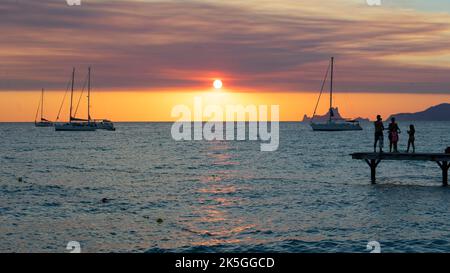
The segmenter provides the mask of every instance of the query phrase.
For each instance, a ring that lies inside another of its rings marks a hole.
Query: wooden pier
[[[450,165],[450,154],[442,153],[353,153],[351,155],[353,159],[365,160],[369,166],[371,170],[371,180],[374,185],[376,181],[376,169],[379,163],[383,160],[397,160],[420,161],[433,161],[437,163],[440,167],[442,171],[442,180],[443,186],[448,186],[448,172]]]

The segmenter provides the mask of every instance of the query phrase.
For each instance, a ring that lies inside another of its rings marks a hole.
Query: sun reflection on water
[[[185,230],[198,236],[194,240],[191,244],[195,246],[211,246],[223,244],[236,244],[242,241],[239,235],[248,230],[254,228],[255,224],[248,224],[244,217],[239,216],[233,209],[239,208],[245,201],[239,195],[240,191],[247,190],[246,187],[240,187],[235,184],[236,179],[240,179],[237,171],[232,168],[239,165],[239,161],[234,157],[228,142],[222,141],[215,141],[208,144],[205,153],[212,163],[213,168],[211,172],[200,174],[199,178],[200,186],[197,191],[198,195],[196,204],[192,207],[193,213],[195,219],[185,223]],[[221,168],[227,167],[225,170]],[[231,169],[227,166],[232,166]]]

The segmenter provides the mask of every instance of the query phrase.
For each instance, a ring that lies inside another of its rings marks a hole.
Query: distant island
[[[327,114],[321,115],[316,115],[312,118],[313,117],[309,117],[305,114],[302,121],[300,122],[306,122],[308,123],[312,121],[312,119],[317,122],[325,122],[329,120],[329,112],[325,113]],[[338,107],[334,107],[336,108],[332,108],[333,112],[334,115],[333,120],[337,120],[348,119],[346,118],[345,118],[340,115]],[[371,121],[369,120],[370,119],[358,117],[360,118],[356,118],[355,120],[360,121]]]
[[[400,113],[391,115],[389,118],[394,117],[400,121],[450,121],[450,103],[444,103],[429,108],[423,111],[414,113]]]

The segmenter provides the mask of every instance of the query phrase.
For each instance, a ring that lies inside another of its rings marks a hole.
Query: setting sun
[[[220,80],[215,80],[213,83],[214,88],[217,89],[221,89],[223,85],[222,81]]]

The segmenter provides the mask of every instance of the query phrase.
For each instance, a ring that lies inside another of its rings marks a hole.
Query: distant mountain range
[[[450,103],[444,103],[429,108],[423,111],[414,113],[400,113],[391,115],[389,118],[394,117],[400,121],[450,121]]]
[[[322,115],[315,115],[314,118],[313,118],[315,122],[325,122],[329,120],[329,113],[327,112],[326,114]],[[347,118],[344,118],[340,115],[338,107],[334,108],[332,108],[333,110],[334,115],[333,120],[338,120],[345,119]],[[304,115],[302,122],[308,122],[308,123],[313,119],[306,115]],[[369,121],[369,119],[361,118],[357,118],[354,120],[363,121]]]

